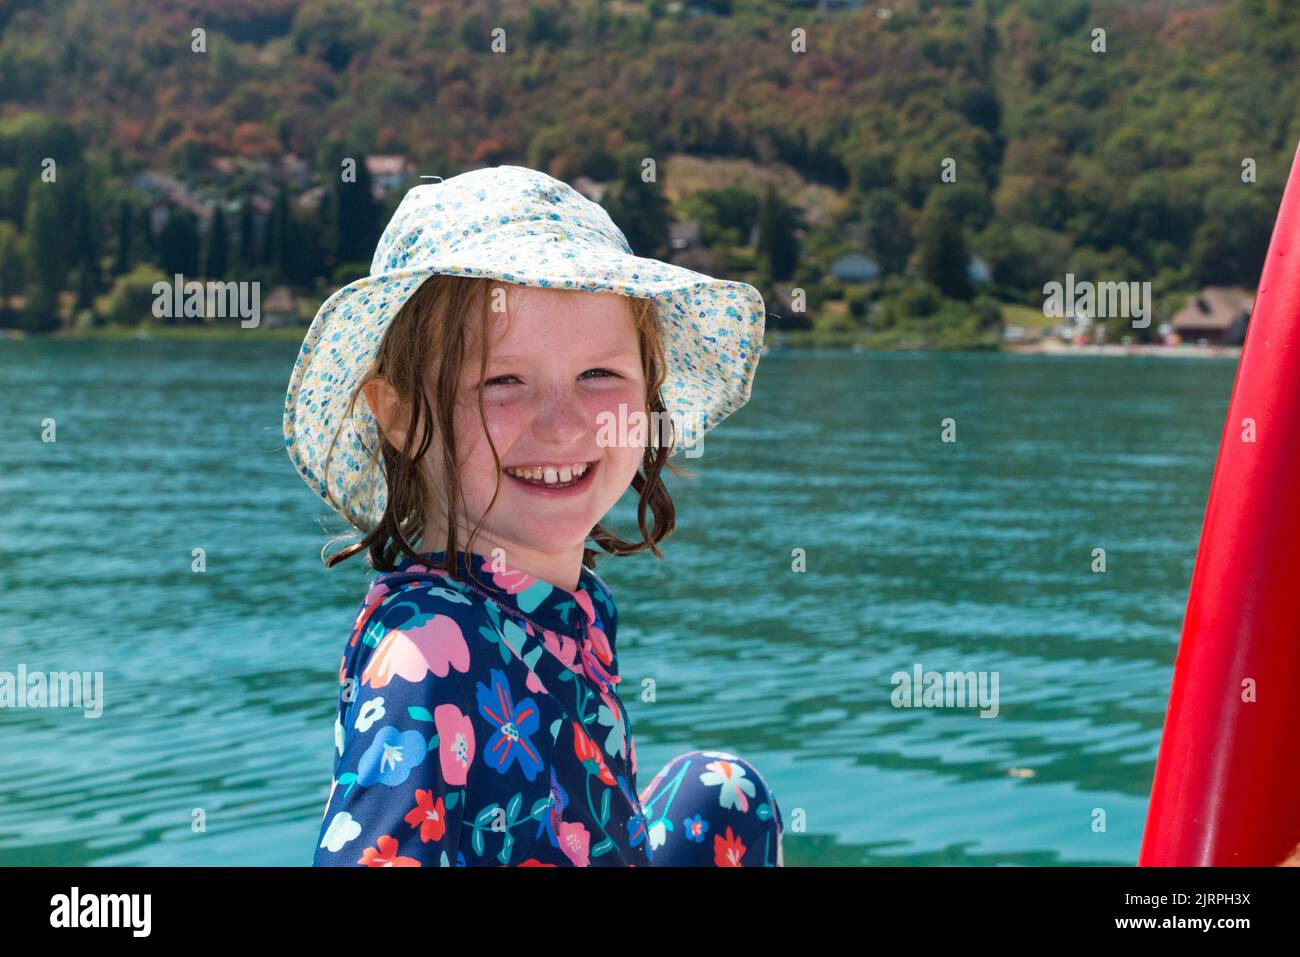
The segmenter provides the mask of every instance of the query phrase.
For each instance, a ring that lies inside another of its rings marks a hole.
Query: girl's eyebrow
[[[597,362],[615,358],[624,358],[629,357],[633,354],[628,350],[624,348],[619,348],[595,356],[589,357],[587,361]],[[515,362],[527,358],[513,355],[497,355],[495,354],[491,357],[494,362]]]

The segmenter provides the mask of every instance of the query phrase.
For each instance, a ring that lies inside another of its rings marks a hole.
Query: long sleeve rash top
[[[479,554],[470,554],[476,585],[461,552],[457,578],[408,558],[393,572],[376,577],[360,607],[340,662],[333,776],[314,860],[316,866],[649,865],[651,852],[636,785],[636,757],[627,714],[614,688],[620,682],[615,647],[617,612],[611,592],[593,570],[582,567],[578,591],[570,592]],[[433,564],[444,553],[422,553]]]

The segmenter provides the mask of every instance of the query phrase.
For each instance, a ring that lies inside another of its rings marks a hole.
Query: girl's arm
[[[428,670],[429,657],[445,646],[445,634],[434,640],[406,620],[393,620],[409,613],[398,606],[371,632],[378,645],[364,649],[353,669],[354,701],[340,704],[336,738],[341,744],[335,765],[336,776],[323,818],[314,866],[456,866],[468,778],[474,750],[473,690],[463,659],[448,663],[445,677]]]

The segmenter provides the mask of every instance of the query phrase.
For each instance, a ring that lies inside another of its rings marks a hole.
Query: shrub
[[[111,324],[134,326],[143,322],[154,322],[153,306],[156,296],[153,287],[156,282],[170,282],[169,278],[157,267],[149,264],[140,263],[129,272],[118,277],[104,298],[103,312],[106,321]]]

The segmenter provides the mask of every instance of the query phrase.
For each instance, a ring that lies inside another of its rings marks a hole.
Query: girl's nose
[[[582,436],[589,426],[587,411],[577,392],[569,388],[559,387],[547,390],[539,401],[539,405],[533,420],[533,430],[539,437],[558,444],[571,441]]]

